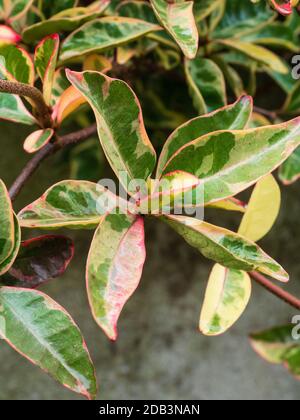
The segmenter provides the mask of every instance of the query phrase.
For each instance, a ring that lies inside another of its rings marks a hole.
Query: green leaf
[[[196,0],[194,3],[194,13],[196,21],[197,22],[199,22],[203,20],[209,16],[214,10],[220,6],[220,3],[224,0],[204,0],[198,1]]]
[[[22,242],[18,255],[13,265],[5,276],[1,277],[0,282],[2,285],[27,288],[33,289],[52,279],[62,276],[66,270],[74,254],[74,245],[71,239],[64,236],[52,235],[46,235],[44,236],[35,238]]]
[[[260,44],[268,46],[273,47],[288,49],[294,52],[298,52],[298,39],[296,35],[291,28],[285,27],[280,23],[273,23],[256,31],[248,35],[242,36],[241,40],[252,43],[256,44]]]
[[[198,50],[199,36],[193,12],[193,8],[194,2],[190,1],[170,3],[166,0],[151,0],[151,4],[158,19],[178,44],[187,58],[191,59],[195,58]]]
[[[32,85],[34,84],[34,76],[35,78],[34,70],[34,66],[31,57],[27,51],[15,45],[5,45],[0,48],[0,54],[5,60],[5,70],[3,67],[4,61],[0,68],[1,74],[6,70],[5,78],[12,81],[16,81],[27,84]]]
[[[226,94],[226,87],[224,77],[222,72],[218,66],[213,61],[209,59],[199,57],[193,60],[186,60],[185,65],[185,71],[187,80],[194,103],[195,108],[198,110],[199,114],[204,114],[213,111],[226,105],[227,101]]]
[[[251,335],[250,340],[253,348],[262,358],[273,364],[283,364],[290,372],[292,374],[298,378],[300,378],[300,339],[293,339],[293,331],[296,326],[290,325],[285,326],[275,327],[275,328]]]
[[[18,221],[17,217],[14,214],[14,234],[13,247],[12,251],[6,259],[0,263],[0,276],[1,276],[7,272],[12,266],[18,254],[21,242],[21,230]]]
[[[144,1],[138,1],[126,1],[120,4],[117,9],[118,15],[124,17],[132,18],[136,18],[157,25],[158,21],[154,12],[150,4]],[[177,45],[173,41],[169,34],[165,31],[154,32],[149,34],[148,37],[161,43],[172,48],[177,48]]]
[[[96,227],[106,213],[114,208],[116,204],[117,197],[100,185],[85,181],[62,181],[48,189],[38,200],[23,209],[18,215],[20,226],[28,228],[55,228],[64,227],[80,229],[87,229]]]
[[[29,112],[24,105],[21,99],[17,95],[13,95],[5,93],[0,93],[0,119],[2,119],[14,122],[28,125],[32,125],[36,124],[36,120]]]
[[[93,315],[97,323],[111,340],[117,340],[117,324],[121,311],[128,300],[138,287],[141,277],[146,256],[144,240],[144,223],[142,218],[129,215],[115,214],[108,214],[102,221],[95,234],[90,251],[87,264],[87,285],[90,304]]]
[[[214,261],[226,267],[238,270],[248,271],[258,271],[283,282],[287,282],[289,277],[282,267],[253,242],[235,233],[223,228],[212,225],[196,219],[183,216],[166,216],[161,219],[167,223],[193,247],[199,250],[205,257]]]
[[[154,170],[156,162],[156,154],[146,132],[143,120],[142,111],[138,100],[135,94],[127,84],[120,80],[110,78],[101,73],[93,72],[88,72],[79,73],[68,70],[67,75],[69,80],[73,85],[84,96],[91,106],[95,114],[98,127],[98,133],[101,144],[111,166],[117,175],[121,178],[121,182],[124,182],[124,173],[130,182],[139,179],[146,180]]]
[[[204,335],[211,336],[215,336],[220,335],[227,331],[238,320],[245,310],[249,302],[251,295],[252,284],[249,275],[245,272],[226,268],[216,263],[213,269],[210,276],[202,309],[199,326],[200,330]]]
[[[54,134],[54,130],[50,128],[48,129],[42,129],[34,132],[29,135],[26,139],[24,143],[24,150],[28,153],[34,153],[36,152],[42,148],[51,141],[52,138]]]
[[[300,84],[299,82],[294,84],[294,86],[292,90],[288,92],[288,95],[285,103],[283,108],[283,112],[295,115],[299,113],[300,107]]]
[[[274,53],[269,50],[265,48],[255,44],[234,39],[228,39],[224,40],[217,40],[218,43],[241,52],[253,59],[265,65],[271,69],[279,73],[287,74],[289,70],[288,66],[284,62],[281,58]]]
[[[62,95],[68,88],[70,84],[66,76],[65,69],[66,68],[61,68],[57,70],[56,71],[54,75],[52,89],[51,106],[53,107],[55,106]]]
[[[255,242],[261,240],[272,228],[277,219],[280,210],[281,200],[281,192],[277,182],[272,175],[268,175],[259,181],[256,185],[253,192],[246,211],[241,223],[238,233],[243,236]]]
[[[213,33],[213,37],[223,39],[225,38],[238,37],[243,34],[249,33],[267,25],[275,18],[275,15],[265,1],[261,1],[258,3],[254,3],[250,1],[243,1],[241,4],[241,0],[225,0],[225,7],[224,14],[217,27]]]
[[[221,130],[242,130],[248,123],[252,112],[253,104],[252,98],[248,96],[243,96],[237,100],[234,104],[225,107],[210,114],[201,116],[191,120],[181,126],[174,131],[168,139],[165,144],[159,159],[157,173],[157,178],[160,177],[166,164],[175,153],[185,145],[196,139],[209,133]]]
[[[12,251],[14,246],[14,238],[15,234],[14,225],[14,218],[12,206],[9,194],[3,181],[0,178],[0,264],[8,258]]]
[[[234,94],[237,98],[244,94],[245,90],[243,81],[240,74],[235,68],[230,65],[223,59],[222,55],[218,55],[220,56],[213,56],[212,58],[213,60],[218,66],[222,72],[227,83],[230,88]]]
[[[121,17],[106,17],[87,23],[69,36],[62,45],[60,59],[62,61],[71,59],[95,52],[100,52],[110,48],[116,47],[139,38],[154,31],[161,30],[160,26],[136,19]]]
[[[69,9],[76,7],[79,1],[77,0],[62,0],[64,1],[58,0],[43,0],[42,5],[42,11],[45,16],[49,17]]]
[[[33,2],[33,0],[1,0],[0,3],[0,19],[7,20],[11,22],[20,19],[27,13]]]
[[[59,43],[60,43],[58,34],[53,34],[44,39],[40,42],[36,48],[35,53],[35,67],[39,76],[43,83],[43,93],[45,101],[49,106],[51,101],[52,89],[53,83],[59,49]]]
[[[108,3],[108,0],[101,0],[98,2],[93,3],[88,7],[77,7],[61,11],[50,18],[34,24],[26,28],[23,33],[23,38],[25,42],[32,43],[54,33],[69,33],[77,29],[84,24],[102,15]]]
[[[279,177],[280,179],[285,185],[289,185],[297,181],[300,177],[300,148],[297,148],[295,152],[284,162],[280,169],[279,173]]]
[[[163,169],[164,174],[178,170],[190,173],[198,177],[202,182],[204,194],[204,204],[215,202],[235,195],[254,184],[260,179],[274,170],[284,162],[300,144],[300,119],[298,118],[282,124],[240,131],[222,131],[212,133],[195,140],[182,147],[168,162]]]
[[[48,373],[59,382],[71,390],[81,394],[91,399],[96,397],[96,380],[93,366],[81,334],[78,328],[72,319],[63,308],[43,293],[37,291],[7,287],[0,287],[0,301],[1,313],[0,334],[15,350]]]

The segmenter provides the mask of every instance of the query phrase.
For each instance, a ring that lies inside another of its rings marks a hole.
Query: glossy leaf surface
[[[189,121],[178,128],[173,132],[166,142],[161,153],[159,160],[157,172],[157,178],[161,175],[164,167],[171,157],[182,147],[192,141],[211,132],[222,130],[241,130],[248,124],[252,111],[252,98],[248,96],[243,96],[235,103],[209,114],[198,117]]]
[[[43,147],[50,142],[54,134],[54,130],[52,129],[43,129],[34,132],[29,135],[26,139],[24,143],[24,150],[28,153],[34,153],[41,149]]]
[[[290,278],[280,265],[271,258],[253,242],[235,233],[223,228],[219,227],[191,218],[183,216],[168,216],[163,219],[192,246],[199,250],[206,258],[211,259],[220,264],[229,268],[246,271],[259,271],[285,283]]]
[[[28,288],[32,289],[37,287],[52,279],[62,276],[67,268],[74,255],[74,245],[71,239],[64,236],[52,235],[47,235],[22,242],[18,255],[13,265],[7,274],[1,278],[0,283],[9,286]]]
[[[224,333],[238,320],[246,308],[250,299],[252,286],[249,275],[245,272],[226,268],[218,264],[216,264],[211,272],[202,309],[199,328],[204,335],[211,336],[216,336]]]
[[[33,203],[23,209],[18,216],[21,226],[29,228],[56,228],[61,227],[82,228],[86,229],[96,227],[107,212],[116,206],[116,197],[100,185],[89,182],[81,181],[62,181],[48,189],[43,196]]]
[[[218,66],[213,61],[209,59],[199,57],[193,60],[186,60],[185,65],[186,76],[189,87],[194,103],[195,108],[198,110],[199,114],[203,114],[215,110],[224,106],[227,102],[225,80],[222,72]]]
[[[276,327],[272,329],[250,335],[250,340],[253,348],[262,358],[273,364],[283,364],[298,380],[300,377],[300,338],[297,339],[294,334],[299,334],[299,330],[296,325],[288,325],[284,326]]]
[[[95,52],[100,52],[110,48],[116,47],[123,44],[134,40],[150,33],[150,32],[160,30],[160,26],[136,19],[121,17],[106,17],[87,23],[79,29],[71,34],[63,43],[61,51],[60,60],[63,61]]]
[[[208,204],[237,194],[255,183],[261,178],[271,172],[287,159],[298,146],[300,142],[300,119],[298,118],[286,123],[270,126],[241,131],[220,131],[206,135],[182,147],[169,161],[165,166],[163,173],[167,173],[177,170],[185,171],[196,176],[202,181],[204,189],[204,203]]]
[[[97,323],[112,341],[117,339],[117,322],[123,307],[138,287],[141,277],[146,255],[144,240],[144,223],[142,218],[128,215],[114,214],[109,214],[101,222],[95,234],[89,255],[87,266],[87,286],[90,303],[93,315]]]
[[[272,175],[268,175],[258,182],[255,187],[248,205],[247,210],[242,220],[239,230],[239,234],[255,242],[261,240],[272,228],[279,214],[281,202],[281,193],[278,184]]]
[[[151,0],[151,4],[158,19],[178,44],[187,58],[192,59],[196,56],[198,48],[199,36],[193,12],[194,2],[190,1],[181,2],[173,2],[171,3],[166,0]]]
[[[120,80],[110,78],[100,73],[94,72],[89,72],[79,73],[68,71],[68,77],[70,81],[88,101],[94,111],[97,121],[99,138],[104,151],[111,165],[117,176],[121,177],[122,173],[126,175],[130,181],[140,179],[147,179],[154,169],[156,161],[156,154],[146,132],[143,120],[142,111],[138,99],[130,87],[124,82]]]
[[[43,91],[45,102],[48,104],[50,104],[55,71],[59,49],[59,37],[56,33],[44,39],[40,42],[36,48],[35,53],[35,65],[37,72],[43,83]]]
[[[10,255],[13,249],[14,245],[14,219],[11,201],[6,187],[3,181],[0,178],[0,265]]]
[[[91,399],[96,396],[96,382],[93,365],[78,327],[64,309],[46,295],[37,291],[7,287],[0,287],[1,318],[5,321],[0,323],[0,336],[19,353],[44,370],[64,386]]]

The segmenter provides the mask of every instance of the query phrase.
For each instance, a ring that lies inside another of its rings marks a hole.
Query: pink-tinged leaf
[[[58,34],[54,34],[45,38],[40,42],[36,48],[35,53],[35,66],[38,73],[40,77],[43,82],[43,91],[45,100],[48,105],[51,101],[52,88],[53,84],[59,49],[60,42]]]
[[[34,132],[29,135],[26,139],[24,143],[24,149],[26,152],[31,154],[36,152],[42,148],[51,141],[52,138],[54,134],[54,130],[50,128],[48,129],[42,129]]]
[[[117,324],[121,311],[128,300],[133,294],[139,285],[146,256],[144,234],[144,223],[143,218],[124,214],[108,214],[101,222],[95,234],[90,251],[87,264],[87,288],[91,310],[96,321],[110,339],[117,340]]]
[[[94,368],[84,340],[78,327],[68,313],[58,304],[45,294],[34,290],[10,287],[0,287],[0,306],[1,310],[0,335],[14,350],[45,371],[65,387],[90,399],[96,398],[97,387]]]
[[[46,235],[22,242],[18,256],[12,267],[6,275],[1,278],[1,285],[20,287],[33,289],[52,279],[62,276],[66,270],[74,255],[74,244],[72,240],[64,236],[56,235]]]
[[[53,117],[56,121],[58,126],[70,115],[82,105],[86,103],[86,99],[82,95],[75,87],[71,86],[62,94],[59,100],[53,111]]]
[[[0,25],[0,45],[3,43],[10,43],[15,44],[21,41],[21,36],[8,26],[4,25]]]
[[[271,3],[274,8],[281,14],[285,16],[287,16],[291,14],[293,12],[292,3],[290,0],[270,0]]]

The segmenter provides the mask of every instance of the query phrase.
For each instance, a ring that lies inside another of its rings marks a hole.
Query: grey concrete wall
[[[147,220],[147,244],[148,258],[140,288],[127,306],[120,320],[120,338],[116,345],[109,343],[92,319],[89,310],[85,291],[84,268],[91,232],[69,232],[76,242],[76,255],[70,268],[63,277],[45,286],[43,290],[65,307],[72,315],[82,330],[96,366],[100,386],[99,399],[239,399],[298,400],[300,396],[300,383],[293,379],[282,367],[272,366],[259,359],[249,346],[247,337],[250,332],[290,321],[295,311],[254,284],[252,298],[248,308],[241,320],[225,335],[214,339],[204,337],[197,332],[197,325],[206,282],[212,264],[187,245],[167,227]],[[64,389],[0,341],[0,399],[77,399],[77,396]],[[291,284],[286,288],[300,295],[300,269],[299,258],[300,240],[299,217],[300,211],[299,184],[286,190],[280,219],[272,233],[262,244],[266,251],[281,262],[291,275]],[[21,156],[23,134],[16,134],[12,127],[1,124],[0,143],[2,152],[0,158],[0,175],[9,185],[26,159],[16,159],[16,152]],[[44,189],[57,180],[67,177],[67,168],[62,159],[54,156],[36,175],[16,203],[16,210],[36,198]],[[238,215],[213,212],[212,221],[233,228],[237,225]],[[26,238],[31,232],[24,232]]]

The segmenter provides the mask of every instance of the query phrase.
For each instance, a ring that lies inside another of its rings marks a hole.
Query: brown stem
[[[64,148],[74,144],[77,144],[87,139],[97,132],[97,128],[96,124],[94,124],[87,128],[78,131],[58,138],[55,143],[50,143],[45,146],[38,152],[35,155],[26,165],[11,187],[9,193],[12,201],[14,201],[26,183],[38,168],[43,161],[51,155]]]
[[[24,97],[29,98],[33,103],[35,107],[35,116],[38,120],[40,124],[43,128],[49,128],[52,126],[51,111],[50,107],[45,103],[42,93],[36,88],[32,86],[25,84],[17,82],[13,82],[5,80],[0,80],[0,92],[15,94]]]
[[[268,118],[272,119],[270,120],[275,120],[277,117],[277,113],[273,111],[266,110],[266,109],[255,106],[253,107],[254,111],[267,117]]]
[[[250,273],[251,276],[255,281],[280,299],[287,303],[291,306],[298,310],[300,310],[300,300],[298,299],[294,296],[275,285],[269,280],[262,275],[256,272],[254,272]]]

